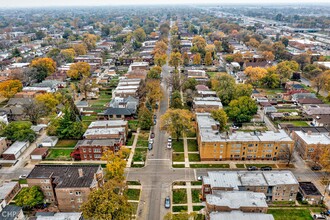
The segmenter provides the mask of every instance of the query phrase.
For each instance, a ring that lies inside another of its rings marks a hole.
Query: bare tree
[[[294,162],[294,150],[296,146],[296,145],[292,148],[291,146],[287,145],[283,146],[280,147],[279,159],[284,160],[282,161],[286,161],[287,165],[285,166],[289,167],[292,162]]]

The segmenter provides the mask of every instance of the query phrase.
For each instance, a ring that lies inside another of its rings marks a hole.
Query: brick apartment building
[[[212,118],[210,113],[196,113],[197,123],[197,139],[201,161],[218,160],[277,160],[286,157],[286,152],[292,152],[294,146],[294,142],[282,129],[278,132],[268,131],[262,133],[260,132],[237,132],[221,134],[218,130],[219,123]]]
[[[299,154],[302,158],[306,160],[313,159],[315,156],[315,154],[321,155],[324,149],[330,147],[330,137],[329,132],[322,132],[309,130],[307,131],[301,130],[297,130],[292,132],[292,137],[296,142],[296,149]]]
[[[291,171],[253,171],[255,172],[247,171],[215,171],[211,172],[208,172],[208,176],[203,177],[203,182],[202,189],[203,199],[206,200],[206,195],[215,193],[219,191],[249,191],[263,193],[266,197],[266,201],[295,201],[297,193],[299,189],[299,184],[294,176]]]
[[[29,187],[34,186],[39,186],[41,189],[45,197],[45,201],[57,205],[61,212],[78,212],[83,202],[87,200],[88,196],[92,190],[96,189],[102,186],[104,182],[102,169],[100,165],[36,165],[27,177],[27,183]]]
[[[226,212],[237,211],[248,212],[267,213],[268,207],[266,200],[266,197],[264,193],[253,192],[247,191],[217,191],[212,194],[206,194],[206,213],[215,212]]]
[[[75,150],[71,153],[71,157],[72,157],[76,160],[100,160],[104,152],[108,150],[114,151],[118,151],[119,150],[121,146],[120,141],[119,139],[109,139],[97,140],[93,140],[84,139],[84,140],[79,140],[75,147]]]

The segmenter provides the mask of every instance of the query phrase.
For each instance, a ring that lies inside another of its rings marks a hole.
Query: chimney
[[[81,168],[78,169],[79,178],[83,177],[84,176],[83,169]]]

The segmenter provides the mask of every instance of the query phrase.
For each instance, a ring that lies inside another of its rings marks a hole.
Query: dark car
[[[320,166],[316,165],[315,165],[310,168],[314,171],[318,171],[322,169]]]
[[[168,195],[165,199],[165,208],[167,208],[167,209],[171,207],[171,203],[170,198]]]
[[[157,115],[153,115],[153,119],[157,119]]]
[[[271,171],[272,169],[272,167],[268,166],[264,166],[260,168],[262,171]]]
[[[155,136],[154,132],[152,132],[150,136],[152,138],[156,137]]]
[[[259,169],[255,166],[250,166],[246,169],[249,171],[255,171]]]

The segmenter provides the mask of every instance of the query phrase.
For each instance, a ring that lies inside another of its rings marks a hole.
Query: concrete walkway
[[[190,167],[189,160],[188,149],[187,138],[185,137],[183,138],[184,148],[184,155],[185,163],[185,167],[188,168]]]
[[[132,147],[129,149],[131,149],[129,158],[128,159],[126,166],[127,168],[131,167],[132,162],[135,151],[135,149],[137,142],[140,131],[140,128],[138,128],[136,133],[133,135],[135,135]]]
[[[188,213],[189,213],[193,212],[192,201],[192,195],[191,186],[191,182],[186,182],[187,189],[186,187],[187,193],[187,197],[188,209]]]

